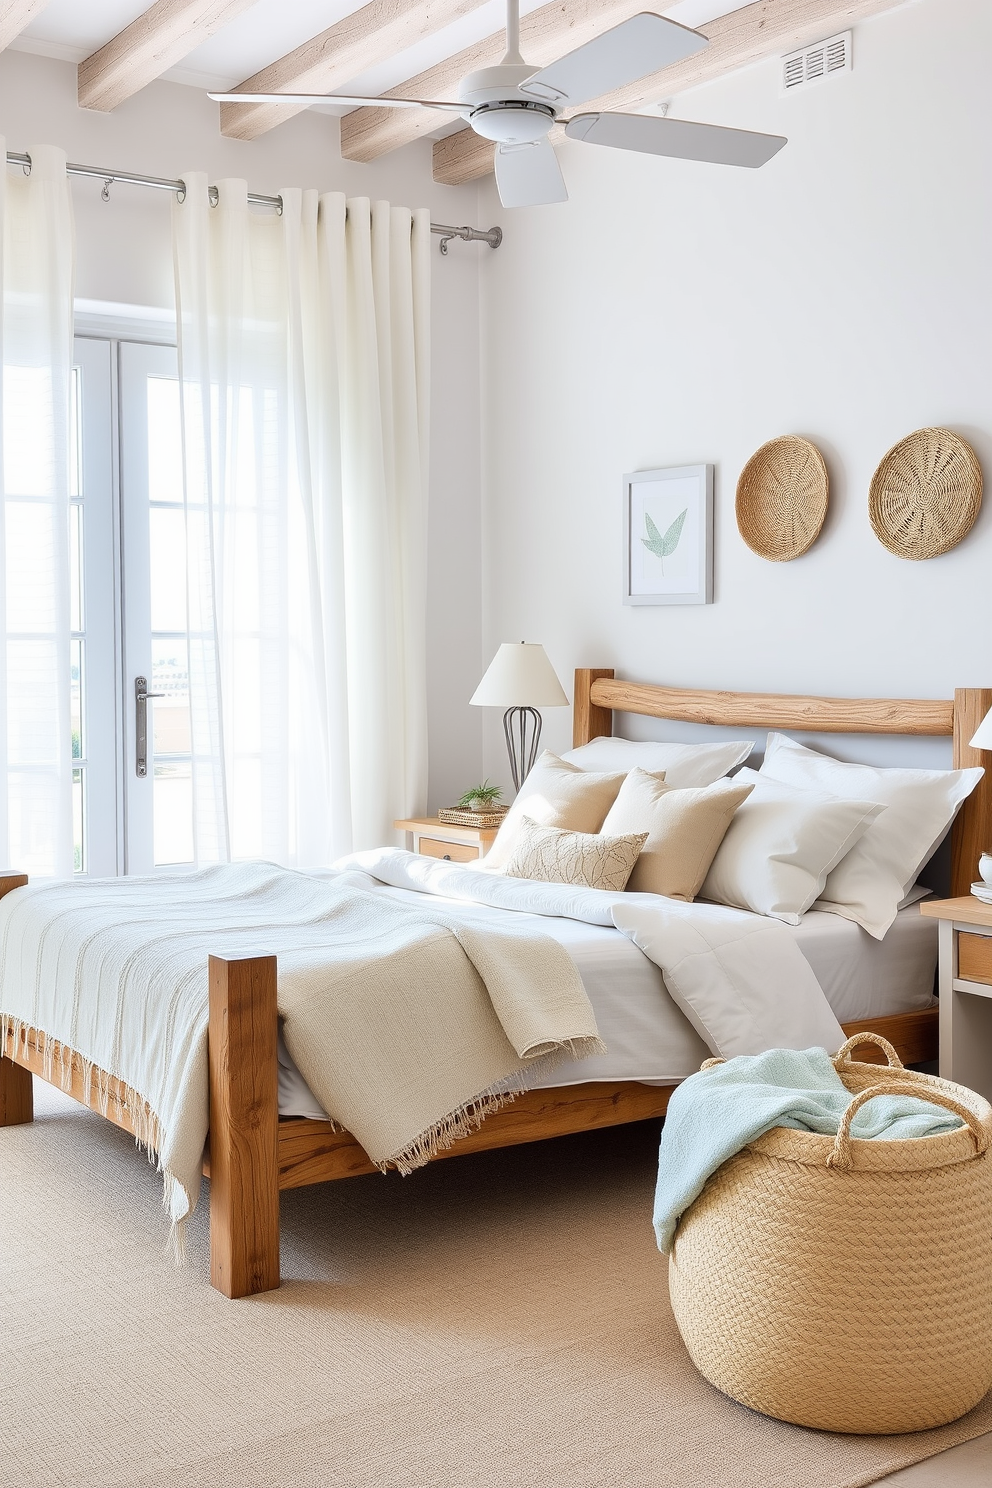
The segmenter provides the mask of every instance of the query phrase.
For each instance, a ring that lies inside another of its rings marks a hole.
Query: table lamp
[[[992,709],[982,719],[976,732],[969,742],[971,747],[982,750],[992,750]]]
[[[567,706],[568,699],[542,645],[535,643],[502,643],[469,702],[474,706],[501,706],[506,709],[503,720],[505,737],[515,792],[519,789],[536,760],[542,727],[542,718],[538,708]]]

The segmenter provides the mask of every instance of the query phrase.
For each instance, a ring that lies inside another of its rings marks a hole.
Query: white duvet
[[[393,849],[379,849],[340,860],[335,869],[365,872],[371,880],[396,888],[459,902],[467,915],[478,905],[531,915],[559,917],[619,930],[661,970],[670,996],[711,1052],[727,1058],[772,1047],[805,1048],[815,1045],[833,1051],[845,1038],[810,965],[787,928],[778,921],[718,905],[682,902],[650,894],[604,891],[513,878]]]

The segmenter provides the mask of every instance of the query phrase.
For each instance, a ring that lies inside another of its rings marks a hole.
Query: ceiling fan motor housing
[[[504,144],[517,144],[532,143],[546,137],[555,122],[555,112],[547,106],[524,100],[500,100],[481,105],[471,113],[469,121],[474,131],[485,138]]]

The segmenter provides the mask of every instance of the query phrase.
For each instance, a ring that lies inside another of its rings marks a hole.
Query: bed
[[[284,1189],[378,1171],[356,1139],[315,1115],[280,1117],[280,1064],[275,956],[209,957],[209,1143],[202,1169],[210,1181],[211,1284],[230,1298],[250,1295],[279,1286],[279,1192]],[[575,746],[612,733],[615,711],[706,724],[832,733],[951,736],[955,768],[986,762],[967,742],[992,703],[992,690],[958,689],[953,700],[859,700],[704,692],[616,680],[612,671],[582,669],[575,674],[573,732]],[[527,1090],[439,1156],[454,1156],[663,1115],[678,1072],[667,1075],[668,1083],[646,1083],[646,1072],[597,1079],[588,1063],[581,1071],[558,1070],[557,1083]],[[884,1032],[908,1064],[936,1057],[936,1010],[927,1004],[887,1013],[886,993],[917,955],[913,938],[919,915],[908,909],[869,981],[878,1000],[837,1010],[845,1032]],[[8,1033],[0,1057],[0,1127],[32,1120],[31,1075],[53,1078],[51,1048],[34,1029],[16,1039]],[[965,893],[980,852],[992,838],[992,780],[988,772],[957,815],[952,836],[951,893]],[[817,940],[833,945],[818,974],[849,988],[858,948],[849,944],[847,970],[837,949],[838,931],[814,923],[829,917],[810,914],[801,929],[814,968]],[[109,1077],[103,1083],[103,1115],[137,1136],[134,1092]],[[59,1083],[80,1100],[90,1088],[86,1062],[70,1047],[58,1049]],[[22,875],[0,877],[0,897],[27,882]],[[283,1108],[288,1073],[282,1059]]]

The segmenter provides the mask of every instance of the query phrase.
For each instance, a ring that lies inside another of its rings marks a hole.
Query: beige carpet
[[[410,1179],[368,1177],[283,1195],[283,1287],[263,1298],[229,1303],[208,1287],[205,1203],[191,1229],[189,1265],[177,1272],[165,1256],[159,1179],[122,1133],[47,1089],[34,1126],[0,1130],[0,1485],[9,1488],[420,1488],[853,1488],[992,1428],[992,1400],[959,1424],[921,1438],[854,1439],[804,1432],[739,1408],[701,1381],[688,1360],[668,1312],[664,1267],[649,1226],[656,1137],[642,1126],[436,1164]]]

